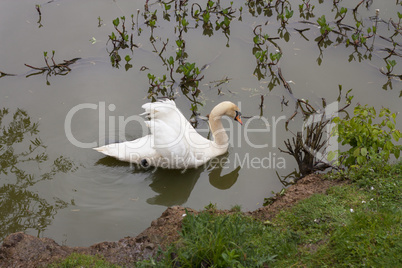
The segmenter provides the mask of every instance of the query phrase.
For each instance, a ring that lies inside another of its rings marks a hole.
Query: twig
[[[0,78],[6,76],[17,76],[15,74],[11,74],[5,73],[1,71],[0,72]]]

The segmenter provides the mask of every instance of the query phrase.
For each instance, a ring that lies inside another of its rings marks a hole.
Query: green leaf
[[[181,40],[176,40],[176,43],[179,48],[182,48],[183,44],[183,41]]]
[[[347,8],[343,7],[341,7],[340,14],[345,14],[347,12]]]
[[[384,159],[387,161],[389,159],[390,151],[388,150],[384,150],[382,156],[383,154]]]
[[[225,26],[228,27],[229,27],[230,23],[230,22],[229,18],[225,16],[224,21]]]
[[[398,149],[394,150],[394,154],[396,159],[398,159],[400,156],[400,151],[401,150]]]
[[[148,74],[147,76],[149,77],[147,78],[153,81],[155,78],[155,76],[153,74],[149,73]]]
[[[203,19],[205,23],[209,21],[210,17],[210,13],[208,11],[204,13],[203,18]]]
[[[393,135],[394,140],[398,142],[401,136],[401,134],[399,130],[394,130],[396,131],[392,132],[392,137]]]
[[[174,59],[171,55],[168,60],[168,64],[173,65],[174,61]]]
[[[336,151],[331,151],[328,153],[327,160],[330,161],[331,161],[337,156],[338,152]]]
[[[384,149],[388,150],[392,150],[392,149],[394,146],[391,141],[387,141],[384,147]]]
[[[360,154],[360,148],[356,148],[353,152],[353,156],[356,157],[358,157]]]
[[[253,40],[255,44],[258,44],[260,39],[258,35],[257,35],[255,36],[254,36]]]
[[[319,18],[318,18],[317,22],[321,27],[326,26],[326,20],[325,15],[323,15]]]
[[[360,152],[362,156],[366,156],[367,154],[367,150],[364,146],[363,148],[361,148]]]
[[[358,164],[360,165],[364,164],[364,163],[366,159],[366,158],[362,156],[358,156],[356,159]]]
[[[113,24],[116,28],[119,24],[119,18],[115,18],[117,19],[113,20]]]
[[[292,9],[290,12],[286,6],[285,11],[286,15],[284,16],[288,19],[290,19],[293,15],[294,11]]]
[[[387,125],[391,130],[395,129],[395,127],[394,122],[393,124],[390,120],[389,122],[388,120]]]

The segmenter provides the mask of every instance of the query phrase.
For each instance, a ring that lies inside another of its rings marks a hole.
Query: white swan
[[[221,119],[222,115],[227,115],[242,124],[239,108],[231,102],[227,101],[222,102],[213,108],[209,116],[209,124],[213,137],[212,141],[205,138],[200,135],[185,118],[176,106],[175,102],[170,100],[144,104],[145,113],[140,115],[147,115],[150,121],[144,121],[150,130],[150,134],[132,141],[111,144],[100,147],[94,149],[106,155],[114,157],[120,160],[138,164],[144,167],[153,166],[174,169],[181,169],[197,167],[205,163],[210,159],[225,153],[228,148],[228,137],[222,124]]]

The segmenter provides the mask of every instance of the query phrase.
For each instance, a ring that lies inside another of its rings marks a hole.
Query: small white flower
[[[363,204],[367,202],[363,200],[362,202]]]
[[[187,214],[183,214],[182,217],[185,217],[186,215]]]
[[[375,199],[371,198],[370,201],[373,201]]]
[[[350,211],[352,213],[355,211],[351,208]]]
[[[374,190],[374,187],[372,185],[370,189],[373,190]]]

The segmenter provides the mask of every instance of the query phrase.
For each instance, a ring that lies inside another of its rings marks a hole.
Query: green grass
[[[291,209],[281,213],[274,219],[280,228],[293,230],[300,238],[298,253],[287,259],[281,259],[273,266],[284,267],[296,265],[313,267],[402,267],[402,261],[398,256],[402,250],[401,210],[382,202],[383,206],[378,208],[375,193],[363,190],[355,185],[347,185],[334,187],[329,190],[327,195],[314,195],[309,199],[302,201]]]
[[[343,227],[336,230],[333,234],[327,246],[322,248],[316,255],[318,260],[323,262],[328,258],[332,260],[332,263],[340,266],[371,267],[402,267],[401,254],[402,250],[401,221],[401,213],[394,214],[390,211],[381,211],[377,212],[371,211],[359,211],[351,216],[347,224]]]
[[[283,211],[277,215],[273,222],[283,229],[290,229],[299,235],[302,243],[316,243],[323,239],[324,236],[343,225],[345,221],[350,215],[350,209],[356,210],[361,204],[362,200],[366,198],[363,193],[358,191],[355,187],[346,186],[337,186],[332,188],[331,188],[328,194],[317,194],[308,199],[304,200],[289,210]]]
[[[159,261],[152,260],[138,263],[137,266],[172,267],[176,266],[185,267],[260,267],[264,265],[271,267],[402,267],[400,253],[402,252],[401,201],[402,162],[392,165],[373,160],[366,165],[352,170],[346,174],[341,172],[328,177],[348,177],[353,183],[330,188],[326,194],[317,194],[280,213],[267,225],[237,213],[229,215],[216,215],[209,211],[202,212],[195,216],[190,214],[183,220],[183,228],[179,242],[164,252],[160,252]]]
[[[268,264],[273,263],[278,256],[283,257],[296,250],[296,246],[298,238],[290,232],[284,232],[276,230],[270,226],[265,226],[260,222],[254,220],[239,213],[228,215],[217,215],[204,211],[195,216],[190,214],[183,220],[183,226],[181,234],[182,239],[176,245],[171,247],[168,251],[163,253],[163,260],[154,265],[160,267],[169,267],[177,265],[181,267],[200,267],[204,266],[211,267],[260,267],[264,264]],[[145,266],[150,263],[141,263]]]
[[[59,262],[54,263],[48,266],[48,268],[78,268],[83,267],[88,268],[86,267],[95,268],[116,268],[121,267],[113,264],[112,264],[106,261],[100,256],[96,256],[74,253],[71,254],[71,255]]]

